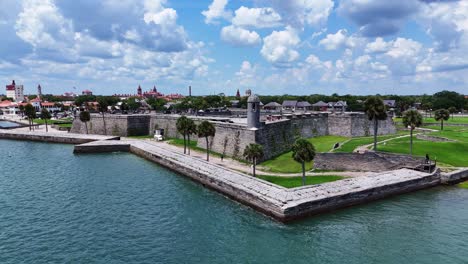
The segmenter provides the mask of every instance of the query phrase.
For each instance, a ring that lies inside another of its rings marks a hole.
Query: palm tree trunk
[[[443,118],[441,121],[441,130],[443,130]]]
[[[303,173],[302,178],[302,185],[305,186],[306,184],[305,169],[305,162],[302,162],[302,175]]]
[[[256,159],[254,156],[253,161],[253,176],[256,177]]]
[[[208,137],[204,137],[206,138],[206,142],[207,156],[207,161],[209,161],[209,144]]]
[[[28,118],[29,128],[30,132],[32,129],[32,127],[31,120],[32,119]]]
[[[45,119],[46,131],[47,133],[48,131],[48,126],[47,119]]]
[[[413,128],[410,128],[410,154],[412,157],[413,153]]]
[[[105,114],[106,113],[102,112],[103,124],[104,131],[104,135],[107,135],[107,132],[105,118]]]
[[[186,154],[186,136],[187,135],[183,134],[184,148],[184,154]]]
[[[87,122],[83,122],[85,123],[86,133],[87,135],[88,133],[88,131]]]
[[[188,147],[187,145],[188,149],[188,155],[190,155],[190,134],[188,134],[188,145],[187,143]]]
[[[374,148],[373,148],[375,152],[377,149],[377,136],[378,126],[378,122],[377,118],[374,117]]]

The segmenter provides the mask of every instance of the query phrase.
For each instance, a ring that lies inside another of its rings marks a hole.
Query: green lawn
[[[455,116],[454,118],[450,117],[450,119],[446,121],[444,121],[444,124],[448,124],[452,123],[459,124],[468,124],[468,117],[457,117]],[[438,123],[441,121],[437,121],[432,117],[424,117],[423,119],[423,123]],[[402,118],[394,118],[394,121],[397,122],[402,122]]]
[[[261,175],[256,176],[259,178],[278,185],[288,188],[293,188],[302,186],[302,177],[285,177],[277,176]],[[338,176],[333,176],[325,175],[323,176],[307,176],[306,179],[306,185],[313,185],[318,184],[340,180],[345,178],[346,177]]]
[[[197,146],[197,141],[191,140],[190,139],[189,145],[191,150],[195,150],[194,151],[206,153],[206,149]],[[184,142],[183,139],[182,139],[173,138],[168,140],[168,143],[174,145],[182,147],[184,146]],[[210,155],[216,156],[217,157],[221,157],[221,154],[216,152],[210,151]]]
[[[374,140],[373,136],[369,137],[361,137],[353,138],[350,140],[346,142],[338,149],[333,152],[339,152],[350,153],[354,151],[357,147],[364,145],[373,144]],[[387,135],[378,136],[376,140],[380,141],[396,137],[403,135],[409,134],[409,131],[397,131],[399,132],[397,134]]]
[[[302,171],[301,164],[293,160],[292,155],[292,151],[290,151],[271,159],[263,162],[259,165],[265,169],[273,172],[284,173],[296,173]],[[338,136],[322,136],[308,139],[314,145],[317,152],[329,152],[337,142],[341,143],[347,140],[349,138]],[[306,164],[306,170],[311,170],[313,166],[313,162],[311,162]]]
[[[457,140],[457,142],[433,142],[414,138],[413,150],[415,155],[418,156],[424,157],[427,152],[430,156],[430,158],[449,165],[461,167],[468,166],[468,131],[440,131],[438,132],[430,133],[430,135],[439,136]],[[379,149],[381,151],[397,153],[409,154],[409,147],[410,137],[397,139],[388,142],[384,145],[381,145]]]
[[[464,181],[466,182],[463,182],[457,185],[462,188],[468,189],[468,181]]]
[[[65,119],[61,119],[55,120],[57,119],[52,120],[52,119],[47,121],[49,125],[50,124],[71,124],[72,120],[71,118],[63,118]],[[33,119],[33,122],[36,124],[42,125],[45,124],[45,120],[41,119]]]
[[[152,139],[155,137],[148,135],[144,135],[142,136],[128,136],[128,138],[137,139]]]

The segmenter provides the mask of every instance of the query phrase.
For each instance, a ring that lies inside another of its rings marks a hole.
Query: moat
[[[286,225],[274,221],[170,171],[138,157],[127,153],[109,154],[72,155],[73,146],[67,145],[0,140],[2,152],[0,183],[0,263],[54,263],[73,262],[96,263],[187,263],[228,263],[309,263],[319,259],[324,263],[362,263],[461,263],[468,258],[466,250],[468,232],[464,226],[468,218],[468,190],[455,187],[440,187],[396,197],[323,215]]]

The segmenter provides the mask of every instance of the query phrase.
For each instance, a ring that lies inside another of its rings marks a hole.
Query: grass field
[[[292,155],[292,151],[283,154],[272,159],[266,161],[260,164],[260,166],[271,172],[286,173],[296,173],[302,171],[301,164],[293,160]],[[315,146],[316,152],[329,152],[337,142],[341,143],[349,139],[345,137],[335,136],[323,136],[307,139]],[[306,164],[306,170],[311,170],[313,166],[313,162],[311,162]]]
[[[457,185],[462,188],[468,189],[468,181],[464,181],[466,182],[463,182]]]
[[[357,147],[370,144],[373,144],[374,140],[373,136],[369,137],[361,137],[353,138],[350,140],[346,142],[338,149],[333,152],[352,153]],[[380,141],[404,135],[409,134],[409,131],[398,131],[399,132],[397,134],[387,135],[378,136],[376,140]]]
[[[259,178],[278,185],[288,188],[293,188],[302,186],[302,177],[287,177],[275,176],[261,175],[256,176]],[[312,185],[335,181],[340,180],[345,178],[346,177],[338,176],[333,176],[325,175],[323,176],[307,176],[306,179],[306,185]]]
[[[151,139],[154,137],[149,135],[145,135],[143,136],[128,136],[128,138],[137,139]]]
[[[448,124],[452,123],[459,124],[468,124],[468,117],[459,117],[455,116],[454,118],[450,117],[450,119],[446,121],[444,121],[444,124]],[[441,121],[437,121],[432,117],[424,117],[423,119],[423,123],[438,123]],[[402,122],[402,118],[394,118],[394,121],[397,122]]]
[[[206,153],[206,149],[205,148],[197,147],[197,141],[191,140],[190,141],[188,145],[189,147],[190,145],[190,149],[195,151],[200,152]],[[183,139],[179,139],[173,138],[168,140],[168,143],[174,145],[182,147],[184,146],[184,142]],[[221,154],[216,152],[210,151],[210,155],[216,156],[220,158]]]
[[[426,153],[429,154],[430,158],[449,165],[460,167],[468,166],[468,130],[464,129],[458,129],[460,130],[445,131],[441,131],[430,133],[428,135],[443,137],[458,141],[454,142],[433,142],[414,138],[413,145],[413,149],[414,155],[424,157]],[[410,137],[397,139],[388,142],[384,145],[380,146],[380,151],[409,154],[410,142]]]

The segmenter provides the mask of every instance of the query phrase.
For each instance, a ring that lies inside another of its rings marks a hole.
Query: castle
[[[241,159],[245,147],[251,143],[262,144],[265,154],[264,159],[268,159],[290,150],[292,145],[297,137],[309,138],[319,136],[332,135],[352,137],[373,135],[372,123],[364,113],[335,113],[315,112],[295,113],[284,115],[281,119],[273,121],[261,116],[260,103],[258,96],[248,93],[248,106],[246,118],[241,118],[198,116],[189,116],[198,124],[204,120],[208,120],[216,126],[216,134],[210,141],[210,148],[215,152]],[[114,115],[106,117],[106,130],[109,135],[121,136],[152,135],[157,131],[163,131],[165,138],[178,138],[182,136],[177,132],[176,121],[179,115],[159,114],[151,115]],[[396,133],[396,128],[390,116],[387,120],[379,122],[378,134],[389,134]],[[102,118],[93,117],[89,126],[89,133],[98,134],[104,134]],[[85,133],[85,127],[78,118],[73,124],[71,132],[80,133]],[[198,146],[204,148],[206,143],[202,139],[198,139]]]
[[[137,89],[137,93],[135,94],[115,94],[112,96],[118,97],[123,99],[127,99],[131,97],[144,98],[153,98],[157,99],[159,98],[164,99],[167,101],[175,100],[179,99],[184,98],[184,96],[180,94],[176,93],[165,95],[159,92],[155,86],[151,89],[148,91],[143,92],[143,91],[140,85],[139,85]]]

